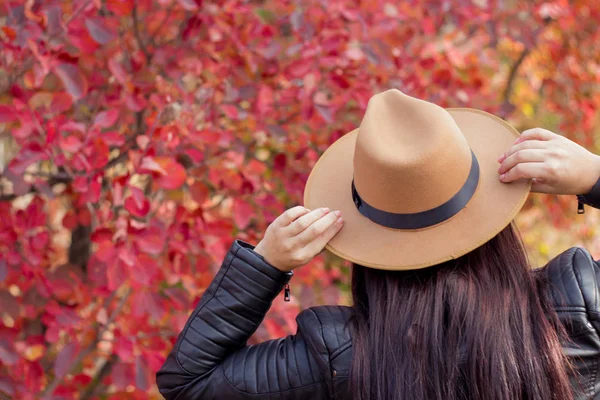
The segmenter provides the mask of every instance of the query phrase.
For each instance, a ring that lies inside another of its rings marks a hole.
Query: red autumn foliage
[[[285,209],[301,203],[304,183],[319,154],[332,142],[357,126],[371,94],[392,87],[446,106],[482,108],[509,117],[520,126],[543,125],[568,133],[591,148],[598,123],[600,66],[599,3],[582,0],[525,2],[485,0],[461,3],[445,1],[195,0],[4,0],[0,12],[0,130],[4,146],[17,149],[2,165],[0,220],[0,395],[21,399],[157,398],[154,377],[195,302],[209,283],[234,236],[256,244],[269,222]],[[322,302],[344,302],[349,276],[339,261],[324,255],[298,271],[292,283],[292,303],[277,299],[254,341],[293,332],[298,309]],[[549,203],[560,211],[567,202]]]

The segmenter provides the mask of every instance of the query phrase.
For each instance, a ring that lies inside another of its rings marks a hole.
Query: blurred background
[[[447,107],[476,107],[504,117],[520,130],[540,126],[563,134],[597,153],[600,130],[600,1],[440,0],[436,1],[334,0],[0,0],[0,399],[156,399],[154,376],[199,297],[215,273],[235,237],[256,244],[269,223],[285,209],[302,203],[303,186],[315,161],[332,142],[358,126],[370,96],[391,87]],[[599,216],[593,209],[579,216],[575,197],[531,195],[517,223],[536,268],[570,246],[582,245],[600,258]],[[291,283],[292,301],[286,304],[280,296],[252,341],[265,340],[295,332],[295,317],[300,309],[321,303],[348,303],[349,266],[330,254],[323,254],[297,272]]]

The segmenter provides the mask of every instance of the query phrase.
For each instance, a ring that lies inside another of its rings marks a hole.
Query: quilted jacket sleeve
[[[238,240],[233,243],[219,271],[191,315],[162,367],[157,374],[157,383],[160,393],[168,400],[205,399],[253,399],[260,398],[295,399],[326,399],[328,389],[317,362],[308,349],[305,339],[300,331],[295,335],[246,347],[246,342],[260,324],[274,299],[291,277],[291,273],[280,272],[252,250],[253,246]]]
[[[582,248],[574,247],[562,253],[552,260],[541,272],[545,273],[550,284],[550,290],[551,302],[568,336],[568,340],[562,343],[564,353],[570,360],[573,370],[571,376],[571,381],[576,400],[591,399],[600,399],[600,263],[594,260],[588,251]],[[581,211],[583,203],[595,208],[600,208],[600,179],[588,194],[578,196]]]
[[[577,196],[580,204],[586,204],[592,207],[600,209],[600,178],[588,193],[581,195]]]

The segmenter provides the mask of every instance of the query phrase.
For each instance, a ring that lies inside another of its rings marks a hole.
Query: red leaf
[[[135,216],[139,217],[143,217],[147,215],[150,209],[150,203],[145,197],[143,193],[139,188],[135,187],[131,187],[132,195],[128,197],[125,201],[125,209]]]
[[[95,117],[94,121],[94,125],[101,128],[107,128],[113,126],[117,120],[120,112],[116,109],[112,109],[110,110],[101,112]]]
[[[66,229],[71,230],[75,229],[77,225],[77,218],[75,214],[72,210],[69,210],[64,216],[62,222],[62,224]]]
[[[127,95],[125,99],[125,103],[128,108],[132,111],[137,112],[141,111],[146,105],[147,103],[143,97],[141,96]]]
[[[94,169],[100,169],[108,163],[110,150],[107,145],[102,139],[101,137],[97,137],[84,149],[84,153],[90,166]]]
[[[158,174],[159,175],[167,175],[167,171],[165,171],[159,163],[152,157],[144,157],[141,162],[140,167],[139,173],[143,174],[146,173],[151,173],[154,175]]]
[[[133,373],[132,364],[119,362],[113,367],[111,375],[111,381],[115,388],[122,391],[126,389],[131,383],[134,379]]]
[[[180,188],[185,182],[187,178],[187,175],[185,169],[182,165],[177,162],[173,160],[166,167],[169,175],[159,177],[156,181],[158,185],[164,189],[172,190]]]
[[[55,360],[54,366],[55,376],[57,378],[61,378],[68,373],[69,369],[73,366],[72,364],[79,350],[78,342],[74,341],[69,341],[58,354]]]
[[[62,92],[54,93],[50,107],[50,112],[57,114],[64,112],[68,110],[72,107],[73,102],[71,97],[68,93]]]
[[[4,26],[1,28],[4,33],[11,41],[15,39],[16,37],[16,33],[14,29],[10,27],[6,26]]]
[[[17,175],[22,175],[25,171],[28,166],[34,163],[39,161],[48,159],[48,156],[43,151],[42,147],[36,142],[33,142],[22,148],[18,155],[10,162],[8,167],[11,171],[13,173]]]
[[[78,386],[83,386],[81,387],[88,385],[92,380],[92,378],[88,375],[82,373],[82,374],[75,375],[72,380],[72,382],[76,384]]]
[[[106,0],[105,4],[108,10],[115,14],[119,16],[127,16],[132,12],[134,4],[134,0]]]
[[[115,344],[115,352],[119,357],[122,361],[129,362],[133,360],[133,341],[126,337],[118,337]]]
[[[193,11],[197,9],[198,7],[198,5],[195,0],[178,0],[179,3],[182,7],[183,8],[188,11]]]
[[[114,259],[117,252],[114,245],[111,241],[101,241],[98,245],[95,253],[98,259],[104,262],[108,262]]]
[[[61,136],[59,140],[60,146],[61,149],[66,152],[73,153],[77,152],[83,147],[83,143],[81,141],[78,136],[72,135],[65,136]]]
[[[60,124],[60,129],[64,131],[68,131],[70,132],[74,131],[84,133],[86,129],[84,124],[79,122],[71,121],[69,121],[65,123],[61,125]]]
[[[265,115],[272,111],[273,101],[273,92],[271,88],[267,86],[263,85],[260,89],[258,94],[257,103],[257,109],[260,115]]]
[[[100,44],[105,44],[109,42],[115,38],[115,34],[107,28],[104,20],[100,18],[88,18],[84,21],[89,33],[94,40]]]
[[[124,84],[126,83],[128,79],[128,75],[127,73],[121,64],[117,61],[115,57],[112,57],[108,62],[108,67],[110,71],[117,80],[119,83]]]
[[[225,114],[226,115],[230,118],[233,119],[237,119],[238,117],[238,110],[234,105],[228,104],[225,104],[221,105],[221,108]]]
[[[67,63],[60,63],[54,70],[55,74],[60,78],[66,90],[73,97],[74,101],[79,99],[86,95],[88,88],[87,80],[80,70],[76,65]]]
[[[189,190],[193,200],[197,203],[201,205],[208,199],[209,193],[208,187],[202,182],[197,181],[190,185]]]
[[[92,203],[96,203],[99,201],[102,189],[102,185],[101,178],[100,180],[98,177],[91,180],[88,192],[87,191],[86,201]]]
[[[88,209],[84,208],[79,211],[78,218],[79,224],[85,226],[89,226],[91,223],[91,215]]]
[[[156,180],[157,185],[164,189],[172,190],[180,188],[185,182],[187,178],[186,170],[182,165],[172,158],[168,157],[145,157],[142,161],[140,168],[140,173],[152,173]]]
[[[186,154],[191,158],[194,163],[199,163],[203,161],[204,159],[204,153],[196,147],[193,147],[186,150],[185,153]]]
[[[12,107],[4,105],[0,105],[0,123],[7,123],[15,121],[17,119],[16,112]]]
[[[108,289],[112,291],[120,287],[122,283],[127,281],[128,277],[126,267],[119,259],[114,259],[108,262],[106,266],[106,271],[108,282]]]
[[[125,137],[119,133],[115,131],[108,131],[110,132],[105,132],[102,134],[102,138],[105,143],[110,146],[114,146],[118,147],[123,145],[125,142]]]
[[[166,232],[162,230],[157,227],[149,227],[138,234],[135,238],[135,242],[139,250],[148,254],[155,255],[161,254],[164,248],[166,239]]]
[[[424,18],[421,22],[422,27],[425,34],[430,35],[436,32],[436,27],[434,22],[432,18]]]
[[[104,241],[108,241],[111,242],[113,238],[114,234],[114,233],[111,229],[107,228],[97,228],[91,235],[91,241],[95,243],[100,243]]]
[[[287,163],[287,157],[285,153],[280,153],[275,156],[273,168],[277,171],[282,172],[284,171]]]
[[[150,141],[150,140],[147,135],[140,135],[136,137],[136,143],[140,149],[145,150],[147,147]]]
[[[133,303],[140,306],[135,308],[132,311],[133,316],[140,318],[146,315],[148,315],[153,318],[159,320],[165,312],[165,308],[161,296],[148,290],[138,290],[134,292],[132,300]]]
[[[137,262],[134,263],[131,273],[132,279],[133,280],[143,286],[147,286],[152,283],[152,279],[160,269],[155,259],[148,255],[143,253],[142,253],[137,256]]]
[[[142,190],[139,188],[135,186],[130,186],[131,194],[135,202],[138,207],[142,207],[145,202],[147,202],[147,200]]]
[[[30,244],[32,249],[35,250],[41,250],[45,249],[49,241],[50,237],[48,232],[46,231],[41,231],[36,234],[30,238]]]
[[[235,223],[239,229],[244,230],[248,225],[250,220],[254,213],[253,207],[246,202],[239,199],[235,199],[233,207],[233,218]]]

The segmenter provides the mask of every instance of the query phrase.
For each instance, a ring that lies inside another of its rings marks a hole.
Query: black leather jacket
[[[346,323],[351,314],[351,308],[342,306],[319,306],[304,310],[297,317],[297,334],[247,347],[246,342],[259,325],[272,302],[293,275],[277,270],[252,251],[253,246],[238,240],[233,243],[219,271],[190,317],[163,366],[157,374],[158,389],[167,400],[202,399],[312,399],[351,399],[349,388],[349,373],[352,341]],[[564,351],[574,364],[576,372],[580,375],[578,385],[585,393],[577,395],[576,399],[600,399],[600,266],[585,249],[571,248],[552,260],[540,273],[545,274],[550,283],[550,299],[571,340],[563,344]],[[600,183],[579,201],[600,208]]]

